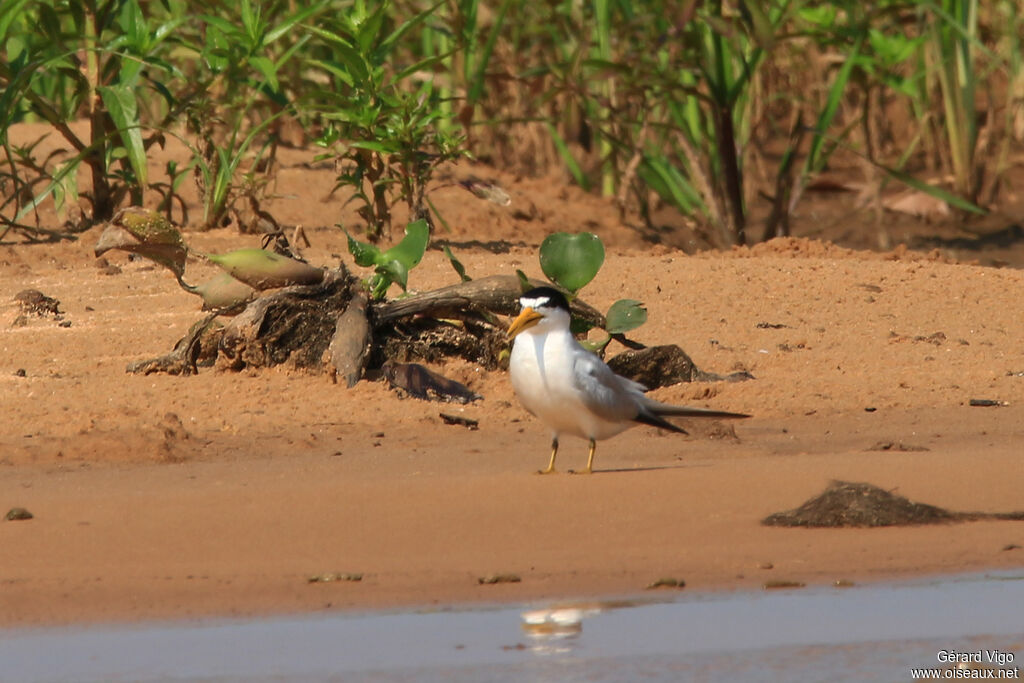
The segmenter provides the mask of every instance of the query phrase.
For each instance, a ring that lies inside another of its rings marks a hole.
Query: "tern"
[[[524,408],[547,425],[552,430],[552,447],[549,465],[540,474],[553,473],[561,435],[573,435],[590,441],[587,468],[577,473],[588,474],[592,472],[596,441],[614,436],[637,424],[645,424],[685,435],[685,430],[665,420],[664,416],[719,418],[746,418],[745,414],[666,404],[645,396],[646,388],[639,383],[618,375],[595,354],[582,347],[570,331],[570,307],[565,295],[551,287],[538,287],[524,293],[520,298],[521,312],[511,323],[507,333],[513,344],[510,359],[509,372],[514,391]]]

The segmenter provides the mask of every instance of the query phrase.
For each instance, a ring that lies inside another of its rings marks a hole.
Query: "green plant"
[[[312,36],[302,26],[327,8],[329,3],[323,0],[298,8],[284,2],[260,3],[244,0],[219,7],[221,14],[204,14],[199,17],[204,30],[199,41],[191,45],[205,68],[186,109],[190,132],[198,139],[192,147],[196,179],[204,207],[203,228],[221,226],[247,189],[259,185],[257,168],[269,169],[273,164],[276,148],[272,129],[280,117],[294,114],[295,88],[301,85],[280,76],[298,63],[297,58]],[[249,170],[243,171],[242,164],[247,161]]]
[[[382,250],[372,244],[359,241],[346,232],[348,239],[348,247],[357,265],[364,267],[374,267],[375,273],[365,282],[373,300],[382,300],[392,284],[398,284],[404,292],[407,288],[409,271],[419,264],[425,252],[430,236],[430,230],[427,221],[420,219],[407,225],[404,238],[396,245],[386,250]]]
[[[272,116],[252,127],[243,136],[244,113],[235,116],[232,126],[222,143],[217,143],[219,122],[212,110],[212,103],[201,101],[193,104],[188,110],[189,129],[198,137],[198,144],[187,143],[193,154],[192,164],[203,207],[203,228],[221,227],[234,209],[234,204],[243,194],[243,182],[241,166],[244,161],[249,160],[249,169],[246,173],[251,182],[261,166],[267,169],[272,163],[274,147],[273,141],[264,135],[277,116]],[[262,140],[261,146],[254,154],[250,155],[251,148]]]
[[[565,291],[572,298],[597,275],[604,261],[605,251],[599,236],[586,232],[574,234],[559,232],[550,235],[542,242],[539,253],[540,266],[546,277],[553,283]],[[612,339],[638,327],[646,322],[646,310],[641,302],[631,299],[625,299],[614,302],[607,312],[605,330],[608,334],[605,339],[588,345],[593,350],[603,350]],[[585,332],[591,328],[585,321],[573,319],[573,331],[577,333]]]
[[[5,137],[3,144],[7,164],[0,172],[0,193],[4,198],[0,208],[0,242],[13,230],[29,239],[61,237],[57,232],[40,228],[38,215],[34,226],[25,223],[14,216],[23,216],[19,211],[22,205],[29,204],[38,191],[38,186],[46,183],[54,177],[60,177],[63,182],[52,190],[59,213],[68,200],[73,201],[76,196],[77,187],[71,181],[75,178],[72,174],[54,169],[60,163],[54,160],[60,154],[56,149],[42,158],[37,158],[36,149],[49,134],[44,134],[32,142],[20,145],[13,145]]]
[[[388,2],[379,3],[371,12],[359,1],[347,12],[337,14],[331,22],[311,29],[321,42],[323,55],[308,60],[308,66],[324,74],[330,85],[310,95],[306,102],[315,108],[327,127],[316,143],[331,150],[317,158],[334,160],[342,167],[335,189],[346,187],[353,193],[347,201],[358,201],[357,213],[364,220],[366,236],[374,243],[390,232],[392,207],[400,200],[408,205],[410,220],[429,217],[425,192],[438,165],[464,155],[461,138],[442,123],[452,115],[440,103],[437,87],[421,74],[441,63],[445,55],[432,55],[397,69],[393,65],[394,53],[407,34],[427,20],[439,5],[429,8],[393,28],[389,27]]]
[[[89,190],[78,194],[91,203],[91,221],[107,220],[127,194],[138,204],[148,183],[147,148],[161,139],[157,132],[144,137],[139,108],[151,89],[169,102],[172,98],[160,80],[180,75],[166,59],[173,34],[185,19],[158,12],[146,16],[137,0],[34,2],[19,1],[4,3],[0,11],[0,38],[9,59],[0,60],[0,134],[5,144],[8,126],[31,113],[50,124],[75,151],[45,187],[20,206],[12,222],[16,223],[48,197],[66,187],[63,181],[83,163],[90,169],[91,183]],[[68,123],[82,114],[89,122],[88,136],[82,139]]]
[[[189,215],[186,202],[179,192],[180,188],[188,174],[193,170],[193,164],[188,164],[183,169],[178,169],[178,163],[174,160],[167,160],[165,167],[165,172],[168,178],[167,182],[153,181],[150,188],[161,195],[161,200],[157,208],[166,216],[167,220],[172,220],[173,209],[176,201],[181,213],[181,224],[187,224]]]

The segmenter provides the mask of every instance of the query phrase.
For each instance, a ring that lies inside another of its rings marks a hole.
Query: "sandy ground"
[[[505,374],[454,362],[438,369],[486,397],[465,407],[402,399],[381,383],[362,382],[350,391],[321,376],[283,368],[238,374],[206,370],[194,377],[126,375],[128,362],[163,354],[199,316],[198,300],[178,289],[167,272],[113,251],[100,268],[91,253],[99,228],[61,245],[0,245],[0,514],[15,506],[29,509],[34,519],[0,523],[0,626],[207,615],[246,615],[336,609],[560,598],[635,593],[662,576],[686,580],[687,590],[753,587],[782,579],[815,584],[1024,565],[1024,523],[990,522],[906,528],[821,530],[768,528],[758,523],[767,514],[795,507],[836,479],[866,481],[953,510],[1003,511],[1024,508],[1024,271],[957,264],[943,254],[856,252],[807,239],[781,240],[750,249],[695,255],[646,242],[621,224],[611,204],[563,188],[518,218],[502,207],[466,201],[465,191],[449,188],[453,233],[445,235],[472,276],[525,270],[539,277],[536,246],[552,230],[595,230],[609,244],[607,263],[582,296],[602,310],[622,296],[643,300],[650,322],[630,335],[646,344],[679,343],[705,371],[751,371],[752,382],[681,384],[654,392],[660,400],[752,413],[729,438],[713,426],[692,424],[689,438],[641,427],[598,445],[595,476],[535,476],[548,457],[549,434],[518,405]],[[327,266],[349,258],[334,219],[337,203],[303,202],[297,192],[277,206],[308,227],[310,261]],[[13,295],[28,287],[59,299],[63,318],[31,318],[21,325]],[[430,250],[410,282],[422,290],[453,283],[456,277],[440,250]],[[257,238],[226,229],[187,237],[195,248],[214,251],[257,244]],[[587,444],[566,439],[559,458],[563,469],[584,464]],[[360,582],[309,583],[309,577],[328,572],[361,573]],[[478,419],[478,431],[443,424],[440,411]],[[536,201],[542,182],[507,179],[507,185]],[[478,577],[516,573],[521,582],[481,586]],[[970,399],[992,399],[1007,405],[972,408]],[[201,280],[205,266],[190,263],[190,275]],[[907,447],[872,450],[880,441]]]

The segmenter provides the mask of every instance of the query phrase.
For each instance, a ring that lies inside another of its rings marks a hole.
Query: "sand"
[[[1002,511],[1024,508],[1024,271],[963,264],[948,252],[862,252],[806,238],[778,240],[754,248],[694,254],[652,244],[620,221],[612,203],[549,182],[501,177],[515,197],[531,197],[533,219],[474,199],[457,187],[437,191],[451,211],[452,233],[442,233],[473,277],[522,269],[538,277],[537,246],[553,230],[594,230],[609,245],[605,267],[581,295],[602,311],[623,296],[645,302],[650,321],[630,335],[645,344],[679,344],[704,371],[753,373],[754,381],[680,384],[653,392],[659,400],[752,413],[730,433],[714,424],[687,423],[689,438],[642,426],[598,445],[594,476],[536,476],[547,460],[550,434],[518,405],[504,372],[488,372],[460,360],[434,367],[485,397],[465,407],[402,398],[379,382],[362,382],[350,390],[322,375],[286,368],[234,373],[206,369],[192,377],[126,375],[128,362],[164,354],[200,315],[198,300],[177,288],[168,272],[113,251],[99,267],[92,253],[99,227],[59,245],[0,244],[0,513],[23,506],[34,519],[0,523],[0,626],[13,626],[182,617],[245,615],[618,595],[638,592],[662,577],[683,579],[687,591],[749,588],[780,580],[818,584],[1024,566],[1024,523],[1000,521],[879,529],[786,529],[761,526],[763,516],[796,507],[835,479],[871,482],[917,501],[957,510]],[[336,221],[339,201],[301,201],[302,174],[291,167],[293,188],[274,210],[307,228],[309,261],[328,266],[350,259]],[[410,278],[411,288],[424,290],[453,283],[457,277],[440,250],[432,249]],[[229,229],[185,235],[194,248],[214,251],[258,244],[258,238]],[[59,300],[63,315],[20,318],[14,294],[31,287]],[[586,442],[566,438],[559,459],[563,469],[585,464]],[[478,431],[442,423],[440,411],[479,420]],[[328,571],[362,574],[361,581],[309,582]],[[479,577],[515,573],[520,582],[481,585]],[[971,407],[970,399],[988,399],[1005,405]],[[213,271],[190,262],[196,280]]]

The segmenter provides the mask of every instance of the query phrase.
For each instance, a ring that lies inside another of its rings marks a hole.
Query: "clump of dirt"
[[[736,372],[726,376],[700,370],[686,353],[676,344],[626,350],[607,361],[610,368],[618,374],[638,382],[650,390],[686,382],[729,381],[741,381],[754,378],[751,374],[744,372]]]
[[[61,312],[59,308],[60,303],[57,299],[50,297],[35,289],[27,289],[19,292],[14,296],[14,300],[21,306],[22,310],[25,314],[43,317],[49,315],[57,317],[61,316]]]
[[[807,501],[796,509],[770,515],[762,520],[762,524],[768,526],[805,527],[874,527],[934,524],[984,520],[1024,520],[1024,511],[1004,513],[956,512],[923,503],[917,503],[871,484],[833,481],[823,493]]]

